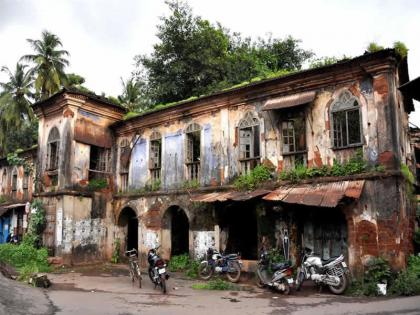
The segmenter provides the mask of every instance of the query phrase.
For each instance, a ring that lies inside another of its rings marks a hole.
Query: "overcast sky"
[[[39,39],[42,31],[46,29],[61,37],[64,48],[71,53],[69,72],[74,72],[86,78],[86,86],[98,93],[104,92],[108,95],[118,95],[121,91],[120,77],[128,77],[133,68],[133,57],[138,54],[151,53],[153,44],[157,41],[155,35],[159,17],[169,13],[163,0],[11,0],[0,0],[0,66],[14,67],[20,56],[31,53],[26,38]],[[408,60],[411,79],[420,76],[420,0],[396,0],[357,0],[349,1],[315,0],[301,1],[263,0],[257,1],[235,0],[188,0],[195,13],[213,22],[219,22],[229,29],[254,38],[272,33],[273,37],[282,38],[289,35],[302,40],[302,48],[310,49],[318,56],[356,56],[362,54],[368,43],[373,41],[390,48],[395,40],[403,41],[410,50]],[[420,105],[416,104],[417,112],[411,115],[411,121],[420,126]],[[5,80],[4,74],[0,74],[0,82]]]

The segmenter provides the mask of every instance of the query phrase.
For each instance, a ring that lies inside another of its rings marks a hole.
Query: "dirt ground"
[[[132,283],[128,275],[128,268],[124,265],[98,265],[71,269],[64,269],[48,275],[53,284],[49,289],[32,288],[22,283],[3,278],[0,282],[0,314],[113,314],[125,315],[138,314],[216,314],[220,313],[233,314],[302,314],[402,314],[409,315],[420,314],[420,297],[398,298],[374,298],[370,299],[331,295],[326,290],[320,293],[312,287],[306,286],[299,292],[292,291],[291,295],[286,296],[273,292],[257,288],[249,282],[241,285],[241,291],[219,291],[197,290],[192,289],[191,285],[195,282],[184,278],[179,274],[175,274],[168,282],[168,294],[164,295],[152,285],[146,274],[143,274],[142,289]]]

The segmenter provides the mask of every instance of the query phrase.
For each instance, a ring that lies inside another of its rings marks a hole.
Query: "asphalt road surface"
[[[374,315],[385,314],[389,315],[400,314],[409,315],[420,314],[420,297],[382,298],[360,298],[330,295],[327,291],[320,293],[312,288],[303,288],[301,293],[292,291],[291,295],[287,296],[256,288],[252,286],[244,286],[242,291],[218,291],[196,290],[191,289],[192,281],[178,278],[168,280],[168,294],[164,295],[157,289],[153,287],[147,276],[143,276],[142,289],[132,284],[128,276],[128,271],[122,266],[112,268],[99,266],[92,269],[78,270],[69,270],[64,273],[47,275],[54,284],[48,289],[34,288],[22,283],[7,279],[0,275],[0,314],[31,314],[61,315],[68,314],[87,315],[102,314],[117,314],[122,315],[147,314],[198,314],[202,315],[211,314],[253,314],[292,314],[296,315],[335,314],[369,314]]]

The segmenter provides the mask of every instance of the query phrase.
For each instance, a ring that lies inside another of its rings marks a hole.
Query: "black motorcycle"
[[[241,273],[242,263],[238,254],[232,254],[222,255],[216,250],[209,248],[207,251],[205,260],[200,263],[199,270],[199,274],[200,278],[204,280],[208,280],[214,273],[225,273],[229,281],[234,283],[239,281]]]
[[[155,288],[159,285],[164,295],[167,291],[166,286],[166,281],[170,278],[166,271],[166,264],[157,253],[160,246],[150,249],[147,257],[149,266],[148,270],[148,274],[151,281],[155,284]]]
[[[273,263],[270,265],[269,255],[267,250],[263,249],[261,253],[256,272],[256,281],[257,286],[261,288],[266,287],[280,291],[287,295],[290,293],[290,287],[293,283],[292,271],[292,267],[289,261],[282,263]]]

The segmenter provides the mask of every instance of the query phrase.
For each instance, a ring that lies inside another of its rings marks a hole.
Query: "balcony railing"
[[[187,168],[187,172],[188,180],[199,180],[200,174],[200,162],[198,161],[194,162],[192,162],[186,163]]]

